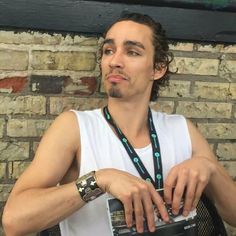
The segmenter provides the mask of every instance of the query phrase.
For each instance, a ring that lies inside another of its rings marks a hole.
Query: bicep
[[[190,136],[192,145],[192,157],[197,156],[203,156],[211,159],[215,159],[214,156],[214,155],[207,141],[194,124],[189,120],[187,120],[187,123]]]
[[[38,147],[34,158],[32,162],[29,166],[20,177],[15,186],[13,190],[15,192],[20,192],[32,188],[46,188],[54,186],[58,184],[65,174],[70,167],[80,148],[80,141],[79,128],[77,120],[75,114],[72,112],[65,112],[56,118],[55,120],[46,132],[40,142]]]

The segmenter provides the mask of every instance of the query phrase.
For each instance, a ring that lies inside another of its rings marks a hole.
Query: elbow
[[[12,218],[9,212],[5,209],[4,210],[2,218],[2,223],[4,231],[6,235],[16,235],[16,232],[14,232],[14,227],[15,229]]]
[[[236,227],[236,218],[231,219],[233,218],[229,219],[225,219],[224,221],[228,224],[233,227]]]
[[[223,211],[219,211],[220,217],[221,215],[222,220],[231,226],[236,227],[236,214],[234,212],[230,212],[231,209],[228,209],[227,212]]]
[[[3,228],[4,231],[6,236],[20,236],[24,235],[23,233],[18,230],[20,230],[18,224],[17,226],[17,221],[14,216],[13,212],[12,212],[5,207],[2,218],[2,222]]]

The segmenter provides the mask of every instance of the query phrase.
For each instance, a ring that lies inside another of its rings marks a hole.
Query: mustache
[[[105,78],[109,77],[108,76],[113,74],[122,76],[123,77],[124,77],[129,80],[130,79],[129,75],[122,70],[120,69],[112,69],[107,73],[105,74]]]

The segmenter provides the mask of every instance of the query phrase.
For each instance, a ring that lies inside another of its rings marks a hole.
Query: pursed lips
[[[107,76],[107,80],[110,82],[112,82],[115,83],[113,82],[117,83],[128,79],[124,77],[125,76],[112,74]]]

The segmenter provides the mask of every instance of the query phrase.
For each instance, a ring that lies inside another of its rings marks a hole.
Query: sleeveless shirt
[[[124,147],[103,116],[101,108],[89,111],[73,111],[77,117],[80,130],[81,146],[81,152],[80,177],[91,171],[106,168],[114,168],[128,172],[138,177],[139,175],[126,151]],[[162,158],[163,176],[164,181],[170,169],[174,166],[182,162],[187,159],[191,158],[192,152],[192,147],[187,125],[185,118],[180,115],[170,115],[152,110],[153,121],[159,140]],[[112,197],[107,193],[88,203],[60,223],[60,227],[62,236],[75,236],[94,235],[111,236],[106,203],[106,199]],[[154,176],[154,170],[151,143],[148,146],[135,150],[140,157],[144,165],[152,177]]]

